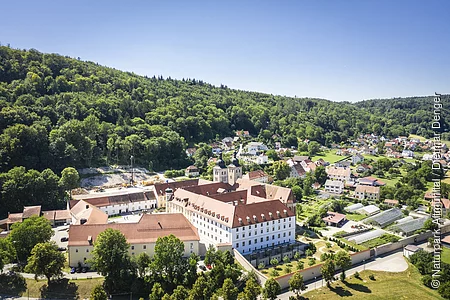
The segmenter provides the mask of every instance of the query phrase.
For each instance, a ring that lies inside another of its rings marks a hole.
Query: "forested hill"
[[[24,51],[0,46],[0,172],[5,172],[16,166],[39,170],[50,168],[56,172],[67,166],[80,167],[102,165],[106,163],[128,164],[130,155],[134,155],[137,164],[156,170],[185,167],[189,163],[185,154],[186,145],[202,141],[208,141],[234,134],[234,130],[244,129],[268,141],[274,133],[280,134],[284,146],[297,145],[299,139],[315,140],[323,144],[343,141],[360,133],[373,132],[393,136],[415,133],[426,136],[431,134],[430,127],[432,116],[431,98],[416,98],[359,102],[354,104],[348,102],[340,103],[317,99],[303,99],[230,89],[225,86],[216,87],[199,80],[192,79],[174,80],[170,78],[149,78],[54,54],[44,54],[34,50]],[[448,117],[449,97],[443,99]]]

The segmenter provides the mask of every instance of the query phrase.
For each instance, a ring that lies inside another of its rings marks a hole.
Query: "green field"
[[[322,199],[318,200],[314,199],[310,199],[306,202],[302,202],[300,203],[302,207],[302,212],[299,217],[297,221],[301,221],[307,218],[316,213],[320,210],[320,208],[325,206],[332,202],[332,199]]]
[[[355,221],[360,221],[366,218],[367,217],[366,215],[358,214],[354,213],[356,214],[347,214],[346,217],[348,220]]]
[[[403,272],[397,273],[393,273],[377,271],[364,271],[360,273],[361,280],[351,275],[344,284],[339,281],[332,284],[330,288],[324,287],[301,295],[307,299],[321,300],[348,299],[384,299],[443,299],[435,290],[425,287],[421,282],[421,277],[419,272],[414,267],[410,265],[409,269]],[[375,275],[375,280],[368,279],[371,274]]]
[[[331,164],[332,164],[338,161],[342,160],[346,158],[346,156],[335,155],[337,150],[331,150],[323,153],[323,155],[318,155],[311,157],[312,161],[315,161],[321,158],[330,163]]]
[[[63,279],[58,282],[52,282],[49,289],[46,280],[25,279],[26,286],[20,287],[22,288],[17,287],[17,290],[21,290],[20,294],[24,297],[40,298],[67,299],[84,299],[89,298],[92,290],[97,284],[101,284],[103,282],[103,278],[99,279],[85,279],[73,280]]]
[[[450,248],[444,247],[443,247],[441,255],[441,258],[442,262],[449,264],[450,264]]]

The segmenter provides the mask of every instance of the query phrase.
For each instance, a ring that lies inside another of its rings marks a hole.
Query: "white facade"
[[[207,248],[211,245],[215,246],[222,243],[229,243],[242,254],[247,254],[251,253],[255,250],[284,243],[291,243],[295,241],[295,217],[286,218],[258,223],[240,227],[232,228],[221,224],[216,221],[214,217],[206,216],[200,213],[192,212],[189,217],[186,215],[188,219],[198,230],[201,242],[205,243]],[[168,213],[176,212],[176,208],[171,208]]]
[[[124,213],[137,211],[148,210],[152,210],[157,208],[157,202],[156,198],[151,200],[137,201],[125,203],[119,203],[111,205],[103,206],[97,206],[101,211],[105,212],[108,216],[112,216]]]
[[[267,156],[263,154],[259,155],[256,159],[256,163],[259,164],[267,164],[268,162],[268,156]]]
[[[268,147],[262,143],[260,142],[252,142],[247,145],[247,153],[251,154],[252,155],[258,155],[256,154],[262,151],[267,151],[268,149]]]
[[[222,168],[219,166],[215,166],[213,169],[213,181],[216,182],[221,182],[228,183],[228,169],[226,168]]]
[[[343,191],[344,187],[344,183],[341,181],[327,180],[325,184],[325,191],[331,193],[337,194],[341,194]]]

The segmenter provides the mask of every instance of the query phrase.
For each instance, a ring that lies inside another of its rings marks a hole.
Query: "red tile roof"
[[[173,234],[182,241],[200,241],[197,230],[182,214],[144,214],[141,218],[138,223],[101,224],[89,225],[71,225],[69,229],[69,241],[68,246],[89,246],[88,236],[91,236],[94,244],[98,236],[102,232],[109,228],[119,230],[126,238],[128,243],[132,244],[153,243],[159,238]]]

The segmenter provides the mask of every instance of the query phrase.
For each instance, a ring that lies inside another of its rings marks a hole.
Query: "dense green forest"
[[[153,170],[178,169],[186,166],[190,163],[185,153],[186,146],[201,142],[205,142],[231,135],[237,130],[243,129],[269,142],[273,134],[280,134],[283,146],[297,146],[299,140],[308,139],[327,145],[344,141],[359,134],[373,132],[391,137],[411,133],[427,136],[433,135],[431,129],[433,102],[431,97],[365,101],[357,103],[335,102],[320,99],[296,98],[230,89],[224,85],[217,87],[196,79],[175,80],[170,78],[154,77],[150,78],[55,54],[44,54],[32,49],[27,51],[0,46],[0,173],[5,173],[18,165],[41,172],[48,168],[57,174],[65,167],[72,166],[77,168],[110,164],[128,164],[130,155],[134,155],[136,164]],[[448,95],[443,97],[443,118],[449,113],[450,99]],[[448,131],[448,117],[443,126]]]

